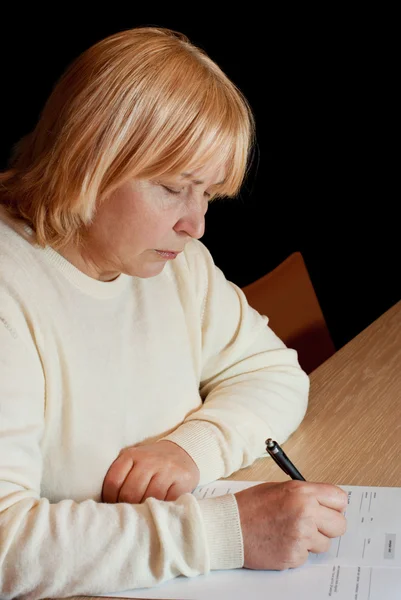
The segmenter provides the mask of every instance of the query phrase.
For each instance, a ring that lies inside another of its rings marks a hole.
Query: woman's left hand
[[[122,450],[117,458],[110,467],[103,482],[102,501],[108,503],[124,502],[136,504],[143,502],[150,497],[162,500],[173,501],[186,492],[192,492],[199,482],[200,475],[197,465],[186,451],[176,444],[167,440],[147,445],[129,447]]]

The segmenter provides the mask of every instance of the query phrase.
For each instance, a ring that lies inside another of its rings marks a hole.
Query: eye
[[[169,194],[178,195],[182,192],[184,188],[177,190],[165,185],[160,183],[159,185],[169,193]],[[212,195],[208,192],[204,192],[204,196],[209,199]]]
[[[164,185],[161,185],[161,187],[165,189],[168,193],[176,195],[180,194],[182,190],[175,190]]]

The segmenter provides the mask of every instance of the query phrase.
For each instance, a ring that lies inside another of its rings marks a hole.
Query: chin
[[[163,270],[165,266],[165,263],[156,263],[144,265],[139,268],[135,268],[127,270],[127,274],[131,276],[143,278],[149,278],[154,277],[160,274]]]

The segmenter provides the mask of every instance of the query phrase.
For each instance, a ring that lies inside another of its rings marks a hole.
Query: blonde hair
[[[130,178],[147,179],[194,170],[212,160],[217,167],[225,166],[226,179],[219,189],[212,190],[215,196],[234,196],[238,193],[246,175],[254,139],[254,121],[250,107],[241,92],[203,50],[191,44],[185,35],[164,28],[142,27],[119,32],[93,45],[74,61],[59,80],[45,105],[35,129],[18,144],[9,169],[0,174],[0,201],[11,215],[27,222],[36,232],[36,242],[42,246],[49,244],[57,248],[70,241],[79,239],[79,230],[93,219],[97,204]]]

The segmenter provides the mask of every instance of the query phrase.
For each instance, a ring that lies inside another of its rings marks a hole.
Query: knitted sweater
[[[164,439],[173,440],[191,456],[200,470],[200,483],[212,481],[247,466],[264,453],[264,440],[270,436],[282,442],[296,429],[305,414],[310,381],[299,365],[296,352],[286,347],[267,325],[267,319],[249,307],[240,288],[226,280],[203,244],[195,240],[156,277],[144,279],[122,275],[110,283],[89,278],[51,248],[43,249],[31,243],[29,228],[13,227],[3,216],[0,220],[0,597],[4,599],[106,594],[132,588],[152,586],[180,575],[191,577],[217,569],[240,568],[243,564],[243,545],[237,505],[233,495],[199,501],[189,493],[170,503],[150,498],[140,505],[101,503],[101,489],[106,472],[123,447]]]

